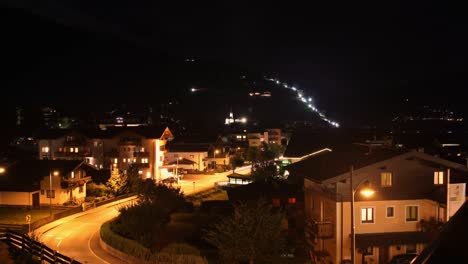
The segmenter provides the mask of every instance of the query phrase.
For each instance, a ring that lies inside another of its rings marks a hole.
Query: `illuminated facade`
[[[419,254],[434,234],[431,230],[445,222],[456,209],[451,197],[449,201],[449,210],[447,210],[447,182],[450,182],[450,188],[465,185],[468,180],[468,169],[464,166],[419,152],[401,152],[385,148],[375,149],[355,145],[347,147],[337,147],[296,163],[289,170],[292,175],[304,175],[306,230],[306,238],[312,249],[329,252],[332,263],[342,263],[342,260],[351,259],[351,198],[350,175],[353,175],[352,188],[356,190],[354,207],[356,263],[387,263],[395,255],[409,253]],[[374,196],[366,198],[359,194],[363,183],[368,184],[375,192]],[[460,194],[461,200],[465,201],[466,194],[464,190]]]
[[[161,129],[150,127],[136,127],[134,128],[117,128],[91,133],[72,131],[56,136],[45,138],[39,140],[39,159],[48,159],[55,160],[59,159],[76,160],[82,160],[98,169],[109,169],[116,166],[122,173],[128,170],[131,165],[137,167],[142,178],[150,178],[156,180],[160,180],[160,168],[163,164],[166,151],[165,148],[167,141],[172,140],[173,136],[169,128]]]

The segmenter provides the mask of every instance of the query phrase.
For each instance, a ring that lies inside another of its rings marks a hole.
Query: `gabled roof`
[[[346,144],[335,147],[331,147],[332,151],[325,151],[288,166],[288,171],[300,177],[306,177],[314,181],[319,182],[338,176],[349,171],[352,164],[354,170],[401,155],[407,152],[380,147],[370,148],[366,146],[355,144]]]
[[[173,161],[167,164],[168,165],[173,165],[177,164],[182,165],[188,165],[197,164],[197,163],[193,161],[188,159],[183,158],[177,162],[177,160],[175,161]]]
[[[208,152],[208,151],[210,148],[210,144],[190,144],[192,143],[184,144],[175,144],[169,143],[166,148],[170,152]]]
[[[227,178],[233,178],[244,179],[248,179],[252,180],[253,178],[252,176],[248,175],[241,174],[237,173],[234,173],[227,175]]]
[[[93,129],[65,129],[43,130],[37,131],[34,136],[38,139],[55,139],[69,135],[82,135],[88,138],[97,138],[101,139],[106,138],[112,138],[124,133],[134,133],[147,138],[151,138],[158,139],[162,137],[165,132],[171,136],[170,130],[166,127],[146,126],[141,126],[137,127],[112,127],[105,130]]]
[[[84,163],[84,161],[74,160],[21,160],[23,161],[18,161],[6,167],[4,173],[0,175],[0,191],[5,191],[28,192],[40,190],[40,182],[43,178],[49,176],[50,172],[58,171],[61,178],[67,175],[72,171]]]

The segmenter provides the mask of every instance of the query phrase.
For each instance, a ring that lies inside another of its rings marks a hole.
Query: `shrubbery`
[[[109,192],[107,187],[103,184],[89,183],[86,186],[86,196],[95,197],[100,197],[108,195]]]
[[[166,247],[159,253],[151,252],[151,250],[132,240],[123,237],[113,232],[110,227],[112,222],[107,222],[101,226],[101,239],[114,248],[125,253],[136,257],[143,260],[158,263],[191,264],[206,264],[208,263],[205,258],[201,257],[198,249],[186,244],[171,244]]]

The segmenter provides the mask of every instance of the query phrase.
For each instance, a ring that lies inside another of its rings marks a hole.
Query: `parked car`
[[[417,256],[417,254],[407,253],[409,254],[403,254],[395,255],[391,260],[389,263],[390,264],[410,264],[412,260],[416,258]]]

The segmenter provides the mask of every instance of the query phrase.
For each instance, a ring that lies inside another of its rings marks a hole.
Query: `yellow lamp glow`
[[[372,189],[368,188],[365,188],[361,190],[360,193],[365,197],[370,197],[374,195],[375,193],[376,192]]]

